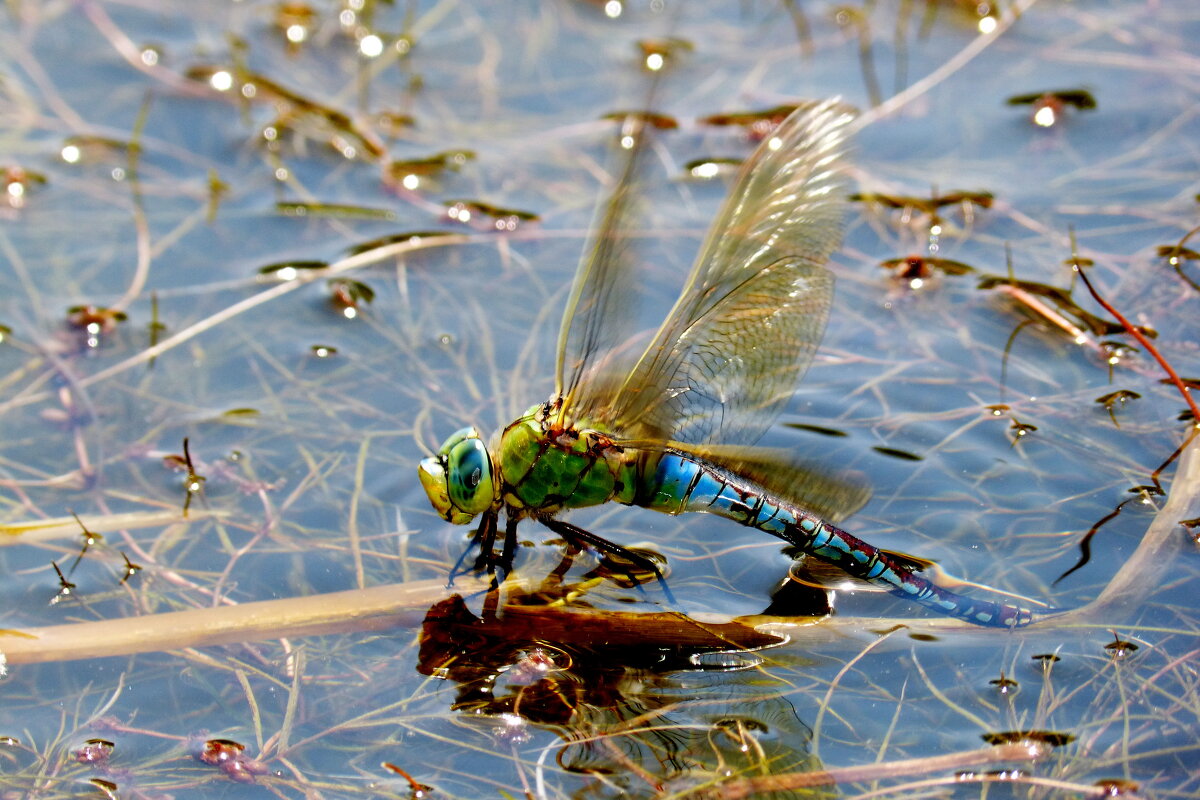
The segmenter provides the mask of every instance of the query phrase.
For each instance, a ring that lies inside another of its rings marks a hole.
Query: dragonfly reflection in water
[[[631,358],[617,347],[631,326],[636,276],[621,238],[632,222],[631,192],[645,131],[639,131],[616,187],[573,283],[558,340],[556,390],[549,401],[534,406],[486,444],[474,427],[457,431],[419,468],[420,479],[437,513],[452,523],[465,524],[481,514],[479,569],[493,564],[499,514],[507,517],[501,565],[510,569],[519,520],[533,518],[570,542],[631,556],[626,550],[557,517],[561,511],[614,501],[671,514],[693,511],[717,514],[771,534],[857,578],[943,613],[986,626],[1015,627],[1032,621],[1029,609],[960,595],[914,571],[910,565],[832,525],[843,503],[829,484],[802,472],[787,451],[752,446],[784,406],[818,347],[832,301],[833,279],[823,264],[840,243],[846,189],[842,153],[852,112],[834,101],[799,107],[764,141],[748,161],[710,231],[680,297],[644,352]]]

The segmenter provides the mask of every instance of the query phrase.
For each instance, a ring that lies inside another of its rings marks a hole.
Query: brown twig
[[[781,792],[805,788],[850,783],[860,783],[907,775],[942,772],[993,763],[1033,761],[1045,755],[1044,748],[1034,747],[1024,743],[1007,744],[945,754],[941,756],[918,758],[847,768],[759,776],[729,780],[689,796],[696,798],[719,798],[723,800],[737,800],[772,792]]]

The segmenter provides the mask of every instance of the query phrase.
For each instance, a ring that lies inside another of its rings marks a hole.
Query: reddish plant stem
[[[1149,352],[1168,375],[1187,403],[1193,415],[1193,426],[1200,425],[1200,411],[1189,390],[1170,364],[1159,352],[1152,342],[1134,326],[1119,311],[1103,298],[1095,288],[1083,268],[1074,263],[1073,268],[1095,300],[1119,322],[1126,330],[1132,336]]]

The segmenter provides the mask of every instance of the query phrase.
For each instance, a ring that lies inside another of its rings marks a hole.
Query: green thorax
[[[562,508],[576,508],[601,504],[610,501],[631,504],[637,495],[639,476],[646,474],[648,454],[642,451],[617,446],[602,432],[581,427],[558,428],[552,422],[549,404],[541,404],[532,408],[502,431],[499,443],[493,446],[493,457],[502,475],[504,501],[508,506],[552,513]]]

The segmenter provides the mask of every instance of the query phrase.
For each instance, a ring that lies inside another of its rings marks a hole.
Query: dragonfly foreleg
[[[498,513],[494,511],[488,511],[482,515],[479,527],[476,532],[476,537],[479,547],[479,552],[474,565],[474,571],[479,572],[483,571],[494,572],[495,565],[494,548],[497,530]]]
[[[506,574],[512,570],[517,542],[516,532],[520,517],[510,514],[506,516],[505,536],[503,547],[499,563]]]

